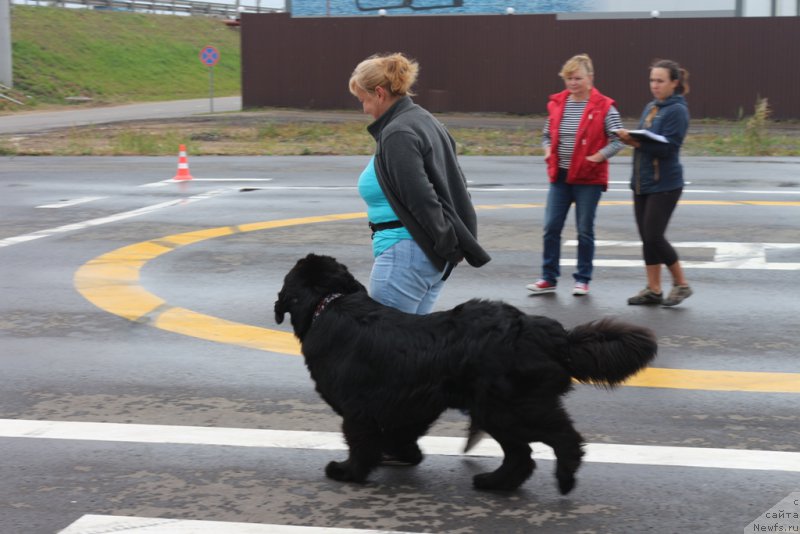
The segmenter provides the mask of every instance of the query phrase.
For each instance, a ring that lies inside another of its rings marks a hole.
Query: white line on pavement
[[[54,203],[37,206],[35,208],[55,209],[74,206],[79,204],[86,203],[97,200],[104,199],[108,197],[92,196],[94,197],[83,197],[70,200],[65,200]]]
[[[0,248],[51,236],[57,234],[72,231],[82,230],[87,228],[115,222],[150,213],[165,208],[177,205],[182,205],[210,198],[231,191],[231,189],[220,189],[185,198],[176,199],[130,211],[77,223],[62,226],[7,238],[0,240]]]
[[[58,534],[109,534],[122,532],[136,534],[410,534],[396,531],[354,529],[342,528],[294,526],[285,525],[189,520],[159,518],[92,515],[85,515]]]
[[[764,243],[742,242],[671,242],[673,246],[679,248],[712,249],[715,253],[712,261],[692,261],[682,260],[681,264],[685,268],[725,269],[791,270],[800,270],[800,262],[767,262],[767,253],[772,250],[795,251],[800,255],[800,243]],[[593,260],[594,266],[607,267],[642,267],[642,260],[612,259],[601,259]],[[641,247],[641,241],[621,241],[599,240],[594,243],[597,248],[610,247],[628,248],[632,247],[637,248]],[[561,265],[568,266],[573,266],[577,263],[576,259],[565,258],[560,261]],[[577,240],[567,240],[564,246],[571,247],[577,246]]]
[[[0,419],[0,437],[147,443],[278,448],[339,451],[347,449],[341,433],[255,429],[80,422]],[[585,461],[603,463],[689,467],[800,472],[800,452],[614,444],[591,443],[586,445]],[[464,439],[455,437],[425,436],[420,441],[420,446],[427,455],[463,456]],[[502,450],[494,440],[484,439],[467,456],[502,457]],[[538,443],[533,445],[535,458],[549,460],[554,458],[550,448]]]
[[[138,187],[163,187],[173,183],[204,182],[269,182],[273,180],[272,178],[193,178],[190,180],[178,180],[171,178],[162,181],[142,184]]]

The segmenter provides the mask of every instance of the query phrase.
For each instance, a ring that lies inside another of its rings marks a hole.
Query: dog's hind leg
[[[426,433],[430,426],[430,423],[421,423],[390,428],[384,428],[382,439],[382,444],[383,458],[380,465],[391,465],[412,466],[417,465],[423,460],[423,455],[418,445],[417,440]]]
[[[338,481],[363,483],[371,471],[381,462],[381,440],[380,429],[371,425],[365,424],[345,418],[342,426],[345,439],[349,449],[349,456],[347,460],[340,462],[332,461],[326,466],[325,473],[330,478]]]
[[[496,470],[492,472],[479,474],[473,477],[473,484],[475,488],[483,490],[495,490],[508,491],[516,489],[531,476],[535,468],[535,463],[531,456],[532,450],[528,443],[521,442],[514,440],[505,440],[493,435],[501,446],[505,455],[501,466]]]
[[[584,453],[582,448],[583,438],[574,428],[566,413],[562,412],[563,416],[557,428],[549,429],[543,436],[541,441],[552,448],[557,459],[555,475],[557,479],[560,492],[565,495],[573,489],[576,483],[575,474],[580,466]]]

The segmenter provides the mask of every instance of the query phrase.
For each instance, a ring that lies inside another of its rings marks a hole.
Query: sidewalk
[[[0,134],[16,134],[41,132],[54,129],[125,121],[178,118],[210,112],[211,101],[207,98],[201,99],[141,103],[103,107],[83,107],[61,111],[36,111],[22,112],[5,115],[0,115]],[[234,97],[222,97],[213,99],[214,112],[241,111],[241,97]]]

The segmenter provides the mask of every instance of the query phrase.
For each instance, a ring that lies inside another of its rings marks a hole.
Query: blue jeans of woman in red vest
[[[572,185],[566,183],[566,169],[559,169],[557,181],[550,184],[545,213],[542,278],[555,285],[560,274],[561,235],[571,204],[575,204],[576,223],[578,238],[577,270],[573,275],[576,282],[589,283],[592,277],[594,250],[594,222],[596,210],[603,190],[603,185]]]

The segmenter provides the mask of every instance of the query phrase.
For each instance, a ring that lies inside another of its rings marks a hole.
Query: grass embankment
[[[51,8],[13,5],[11,13],[15,87],[31,97],[25,109],[65,105],[69,97],[91,97],[90,105],[207,97],[209,88],[208,68],[202,65],[197,55],[204,46],[213,45],[221,52],[221,60],[214,68],[214,86],[217,97],[240,93],[240,34],[216,19],[197,16],[190,17]],[[0,135],[0,155],[174,155],[179,144],[186,144],[191,154],[251,155],[370,154],[375,147],[365,128],[369,118],[329,122],[271,120],[268,110],[215,116],[80,127],[28,136]],[[758,101],[752,115],[737,121],[695,121],[682,149],[685,155],[720,156],[800,156],[800,125],[771,123],[767,101]],[[450,127],[463,155],[540,155],[540,128],[531,127],[531,117],[510,119],[504,128],[472,127]],[[626,119],[626,125],[633,127],[636,121]]]
[[[214,68],[214,90],[219,96],[240,94],[240,47],[238,31],[223,24],[220,20],[197,16],[191,17],[12,5],[11,14],[14,79],[15,89],[31,98],[25,107],[37,107],[43,104],[66,104],[68,97],[89,97],[96,103],[167,100],[204,97],[209,95],[209,69],[200,62],[199,53],[205,45],[215,46],[220,52],[220,61]]]

